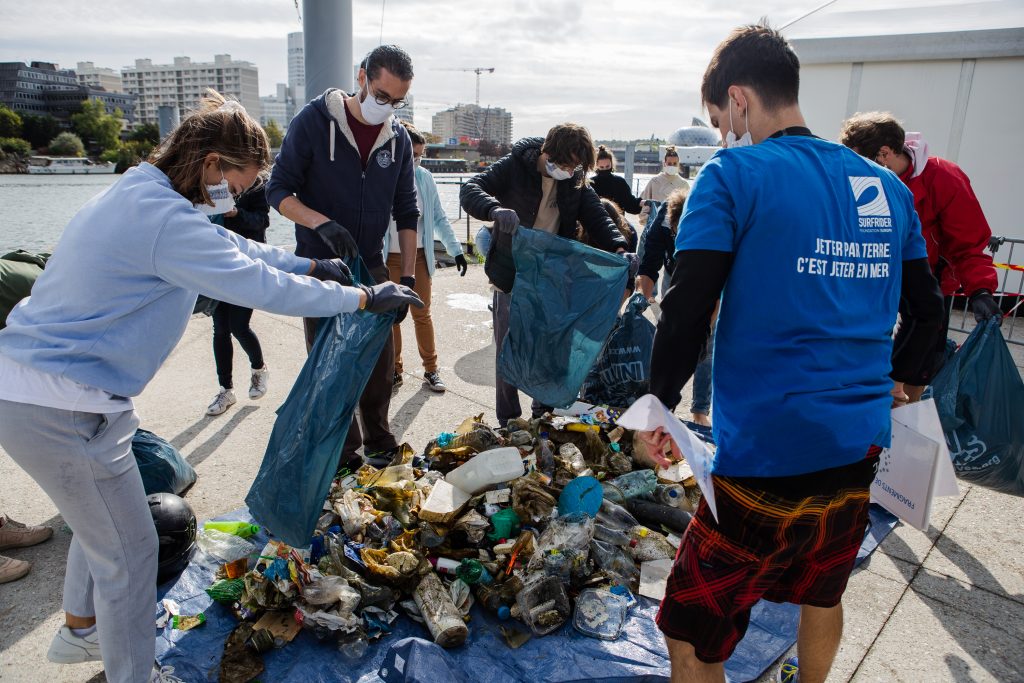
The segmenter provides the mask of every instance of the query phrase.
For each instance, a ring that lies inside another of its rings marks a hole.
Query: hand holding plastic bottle
[[[663,427],[658,427],[655,431],[639,431],[639,437],[647,447],[650,459],[661,468],[666,468],[679,461],[683,460],[683,456],[676,443]],[[666,458],[664,453],[668,446],[671,450],[671,458]]]

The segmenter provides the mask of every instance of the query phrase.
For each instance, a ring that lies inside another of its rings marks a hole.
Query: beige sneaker
[[[33,546],[50,538],[53,532],[51,528],[43,526],[28,526],[15,521],[5,515],[0,517],[0,550],[6,549]]]
[[[15,581],[23,577],[29,573],[31,566],[29,562],[4,556],[0,556],[0,584]]]

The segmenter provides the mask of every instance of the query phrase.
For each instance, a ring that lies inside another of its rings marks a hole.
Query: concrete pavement
[[[847,629],[830,681],[1023,681],[1024,669],[1024,500],[961,484],[960,496],[937,500],[928,534],[901,525],[853,576],[845,600]],[[196,468],[200,478],[187,497],[201,521],[240,507],[261,461],[274,420],[274,409],[284,400],[305,357],[301,321],[257,312],[252,320],[271,371],[269,395],[257,403],[244,398],[248,375],[244,355],[236,348],[236,384],[240,402],[219,418],[203,415],[217,388],[211,346],[212,331],[209,318],[195,318],[163,369],[136,402],[143,427],[172,441]],[[482,267],[472,266],[464,279],[452,269],[439,270],[434,280],[433,309],[442,374],[450,390],[442,396],[422,388],[411,319],[404,324],[406,382],[391,402],[392,425],[397,436],[420,451],[436,433],[453,428],[465,416],[482,412],[493,422],[494,347],[491,340],[490,297]],[[52,525],[55,538],[37,547],[3,552],[33,562],[32,574],[18,582],[0,585],[0,680],[15,682],[104,681],[99,664],[60,666],[45,661],[46,648],[62,621],[60,601],[64,565],[70,534],[50,500],[0,449],[1,511],[24,523]],[[687,409],[690,393],[686,388],[682,410]],[[775,680],[774,667],[761,680]]]

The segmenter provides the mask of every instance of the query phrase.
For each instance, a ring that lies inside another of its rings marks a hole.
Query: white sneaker
[[[154,666],[149,683],[186,683],[180,678],[172,675],[175,670],[173,666],[165,666],[158,668]]]
[[[231,406],[235,404],[237,400],[232,390],[220,387],[220,391],[208,408],[205,415],[212,416],[217,416],[222,414]]]
[[[251,382],[248,395],[250,399],[255,400],[262,398],[267,392],[267,385],[269,377],[269,371],[265,364],[262,369],[255,369],[251,371]]]
[[[97,630],[86,636],[76,636],[67,625],[61,627],[53,639],[47,654],[47,659],[51,662],[62,664],[70,664],[94,661],[102,661]]]

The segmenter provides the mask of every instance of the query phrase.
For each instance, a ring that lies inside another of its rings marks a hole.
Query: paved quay
[[[928,533],[901,524],[852,578],[845,600],[846,624],[843,642],[829,681],[1024,681],[1024,499],[961,484],[960,496],[937,500]],[[236,351],[236,384],[240,401],[223,415],[211,418],[203,415],[217,388],[211,345],[212,329],[209,318],[195,318],[164,367],[136,402],[142,426],[170,440],[195,467],[200,478],[187,496],[200,521],[239,508],[259,467],[278,407],[283,402],[305,358],[301,320],[257,312],[252,319],[271,371],[269,394],[257,403],[246,399],[247,373],[243,353]],[[467,415],[482,413],[493,423],[494,350],[488,304],[491,299],[482,267],[473,265],[464,279],[452,269],[439,270],[434,278],[433,309],[442,374],[450,390],[442,396],[423,388],[410,317],[404,324],[406,382],[391,402],[392,423],[396,436],[420,451],[436,433],[453,428]],[[0,586],[0,680],[7,682],[103,682],[100,664],[61,666],[46,662],[45,651],[62,621],[60,602],[64,563],[71,535],[50,500],[0,449],[1,511],[25,523],[50,525],[56,531],[52,540],[33,548],[4,551],[8,555],[34,562],[27,578]],[[775,666],[760,680],[775,681]],[[689,388],[685,389],[683,410],[688,409]]]

